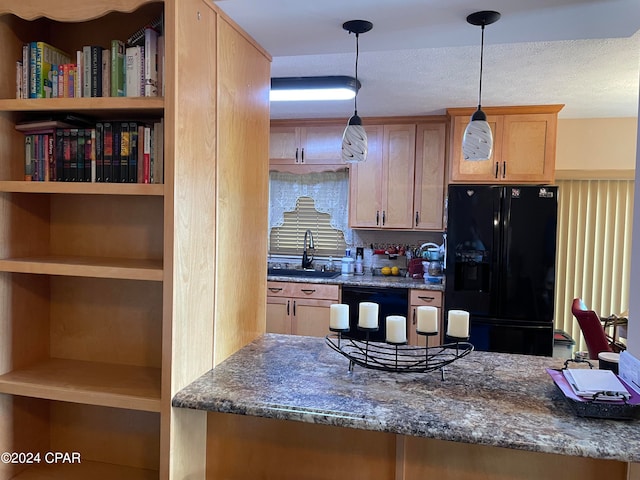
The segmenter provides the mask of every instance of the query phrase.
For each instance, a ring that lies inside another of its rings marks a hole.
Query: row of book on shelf
[[[115,39],[108,45],[85,45],[73,55],[43,41],[34,41],[23,45],[22,56],[16,63],[16,98],[124,97],[155,96],[164,96],[164,37],[162,33],[162,16],[137,31],[126,41]]]
[[[46,126],[36,127],[34,123],[15,126],[25,135],[25,181],[89,182],[132,183],[163,183],[164,172],[163,149],[163,119],[154,122],[132,121],[108,121],[98,122],[92,126],[73,126],[59,122],[43,122]]]

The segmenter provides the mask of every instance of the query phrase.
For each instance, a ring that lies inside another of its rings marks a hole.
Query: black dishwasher
[[[379,327],[378,332],[369,332],[369,339],[373,341],[379,341],[384,342],[386,338],[386,317],[390,315],[401,315],[406,317],[408,313],[408,289],[398,288],[365,287],[344,285],[342,288],[342,304],[349,304],[349,315],[350,331],[344,335],[356,339],[366,339],[366,332],[359,331],[357,327],[358,322],[359,302],[371,302],[379,304],[379,314],[378,321]]]

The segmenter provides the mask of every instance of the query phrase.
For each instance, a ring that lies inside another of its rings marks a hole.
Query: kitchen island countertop
[[[276,274],[270,274],[266,277],[268,281],[296,282],[304,283],[331,284],[366,287],[400,288],[439,291],[444,292],[444,284],[427,283],[423,280],[397,276],[383,276],[367,274],[365,275],[339,275],[333,278],[301,277],[279,276]]]
[[[439,371],[424,373],[389,373],[355,366],[352,372],[348,372],[349,360],[327,346],[324,338],[266,334],[248,345],[176,394],[172,402],[175,407],[305,422],[507,448],[629,462],[640,462],[640,422],[583,418],[576,416],[544,368],[562,368],[563,359],[475,351],[445,368],[445,379],[441,380]]]

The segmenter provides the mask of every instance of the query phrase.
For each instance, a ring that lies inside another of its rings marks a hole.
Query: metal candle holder
[[[473,352],[474,346],[468,342],[469,337],[463,338],[449,337],[453,342],[431,347],[411,346],[405,343],[377,342],[370,341],[368,329],[363,329],[366,333],[366,339],[358,340],[345,335],[350,329],[330,329],[333,333],[326,336],[326,343],[334,350],[349,359],[349,373],[356,364],[366,368],[390,372],[407,373],[424,373],[440,369],[442,381],[444,378],[444,367],[449,364]],[[418,332],[418,334],[428,336],[437,334],[436,333]]]

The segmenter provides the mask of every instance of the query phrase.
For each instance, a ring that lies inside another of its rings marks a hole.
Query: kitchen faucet
[[[308,269],[312,268],[313,254],[310,256],[308,255],[307,248],[314,250],[315,249],[313,235],[311,230],[307,229],[304,235],[303,247],[302,266],[303,269]],[[307,240],[309,236],[309,242],[307,247]]]

